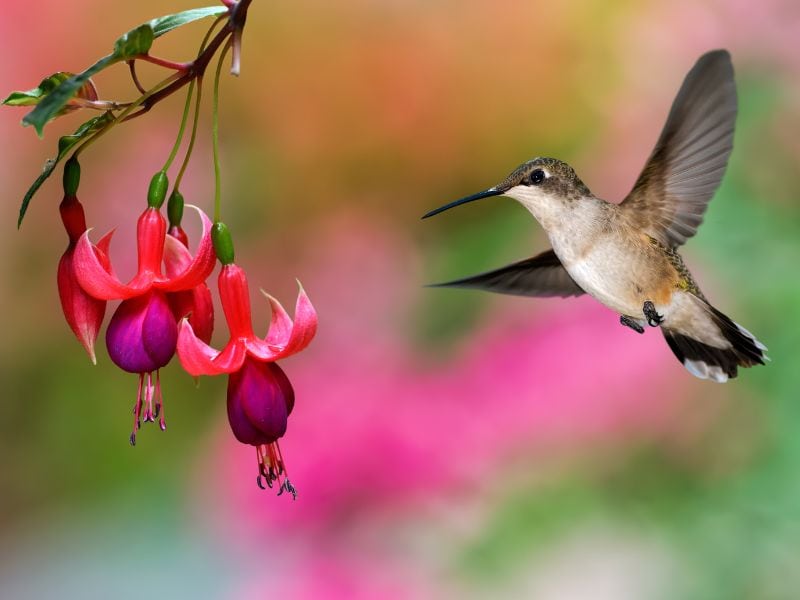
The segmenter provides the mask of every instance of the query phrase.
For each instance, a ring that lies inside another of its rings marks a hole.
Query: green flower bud
[[[168,220],[171,227],[178,227],[181,223],[184,210],[184,196],[177,190],[173,190],[173,191],[169,198],[167,209]]]
[[[155,174],[151,180],[148,192],[148,206],[158,209],[163,205],[169,185],[168,177],[164,171],[160,171]]]
[[[75,196],[79,187],[81,171],[80,165],[78,161],[74,156],[65,163],[63,178],[63,185],[65,196]]]
[[[231,234],[227,226],[221,222],[215,222],[212,227],[211,236],[214,249],[217,257],[223,265],[234,263],[234,248]]]

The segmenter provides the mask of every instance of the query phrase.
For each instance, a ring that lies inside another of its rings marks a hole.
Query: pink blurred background
[[[239,445],[227,429],[224,380],[203,379],[197,389],[174,361],[162,376],[170,429],[146,428],[134,450],[127,443],[134,379],[114,369],[102,347],[93,368],[61,319],[55,285],[55,265],[67,242],[58,221],[59,178],[55,175],[36,196],[21,231],[15,229],[18,202],[57,142],[82,120],[74,114],[48,125],[44,142],[19,125],[22,109],[0,110],[0,170],[6,198],[0,245],[0,308],[6,316],[0,354],[0,597],[72,597],[357,598],[521,597],[550,598],[792,598],[800,587],[800,411],[797,407],[800,300],[800,209],[797,203],[800,112],[800,6],[791,1],[674,3],[365,2],[271,4],[256,0],[249,11],[241,78],[224,77],[222,93],[223,217],[236,236],[238,262],[248,270],[253,288],[263,287],[291,307],[299,277],[320,314],[320,331],[310,350],[284,363],[298,398],[282,447],[298,501],[257,489],[252,448]],[[686,246],[685,257],[711,300],[765,340],[774,361],[720,387],[687,374],[655,331],[637,337],[591,299],[534,300],[422,287],[426,283],[468,275],[534,254],[548,244],[539,226],[517,205],[504,199],[472,205],[423,223],[419,215],[445,202],[495,184],[519,163],[540,154],[570,162],[597,196],[619,201],[632,185],[657,136],[682,77],[701,53],[720,46],[731,50],[741,99],[732,164],[697,237]],[[29,89],[54,70],[81,70],[109,51],[117,35],[152,17],[197,6],[187,1],[122,3],[33,1],[8,5],[0,22],[0,78],[2,90]],[[127,256],[150,176],[161,167],[176,134],[182,99],[177,97],[114,133],[84,156],[81,198],[97,232],[118,227],[111,253],[123,276],[135,268]],[[210,211],[214,192],[207,117],[184,189],[187,200]],[[158,40],[153,53],[179,60],[190,59],[204,25],[192,25]],[[123,66],[95,78],[102,97],[124,99],[133,95]],[[252,297],[262,334],[269,316],[267,303]],[[228,337],[218,323],[216,345]]]

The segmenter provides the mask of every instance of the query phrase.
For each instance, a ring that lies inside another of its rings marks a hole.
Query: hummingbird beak
[[[499,190],[496,186],[488,189],[452,202],[431,211],[425,214],[422,219],[428,218],[455,207],[464,204],[492,196],[502,195],[505,191]]]

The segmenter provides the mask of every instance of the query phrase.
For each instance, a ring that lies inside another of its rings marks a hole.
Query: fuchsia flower
[[[99,300],[122,300],[107,328],[106,343],[110,357],[122,370],[139,374],[139,383],[134,413],[134,423],[130,441],[134,446],[144,407],[144,420],[152,422],[158,417],[161,430],[166,428],[158,371],[170,361],[175,352],[177,337],[177,323],[168,299],[169,294],[191,290],[202,284],[212,271],[216,261],[210,237],[210,219],[199,209],[195,208],[199,214],[203,225],[203,231],[194,259],[183,244],[166,232],[166,221],[157,208],[148,207],[139,218],[137,228],[138,272],[128,284],[124,284],[105,268],[93,249],[86,230],[77,243],[74,256],[74,267],[78,282],[89,295]],[[162,261],[166,265],[167,276],[162,274]]]
[[[262,476],[270,488],[278,480],[280,492],[296,493],[286,474],[286,469],[277,440],[285,434],[288,416],[294,405],[294,391],[288,378],[275,361],[303,350],[316,334],[317,314],[301,286],[297,299],[294,323],[277,299],[265,293],[272,307],[271,323],[265,339],[256,338],[252,326],[248,284],[244,271],[235,264],[230,263],[223,266],[218,279],[220,296],[230,333],[230,340],[222,351],[216,351],[197,336],[188,320],[183,318],[179,326],[177,352],[183,368],[192,376],[229,374],[227,405],[230,426],[238,441],[256,447],[258,466],[257,482],[263,489]]]
[[[63,312],[68,324],[85,349],[93,363],[96,363],[94,344],[105,314],[106,301],[92,297],[81,288],[76,277],[74,261],[74,256],[77,242],[86,229],[85,217],[83,208],[75,195],[67,194],[60,205],[61,218],[69,238],[69,244],[59,262],[57,274],[58,289]],[[104,271],[110,270],[110,264],[107,257],[111,234],[107,234],[96,246],[90,247]]]

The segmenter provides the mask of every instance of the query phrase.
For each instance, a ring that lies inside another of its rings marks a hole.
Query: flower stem
[[[192,129],[186,153],[175,181],[174,187],[174,191],[179,191],[180,185],[187,168],[194,149],[198,127],[202,95],[203,73],[199,73],[196,78],[197,84],[197,95],[195,101]],[[202,54],[213,32],[217,26],[226,16],[221,14],[212,24],[202,40],[198,54]]]
[[[197,134],[202,95],[202,87],[203,81],[202,77],[197,77],[197,94],[196,94],[192,128],[185,156],[180,168],[174,184],[174,190],[178,191],[193,152]]]
[[[169,169],[177,155],[179,149],[183,138],[191,106],[191,102],[195,86],[196,80],[192,80],[189,85],[186,97],[186,100],[177,137],[169,156],[161,171],[165,172]]]
[[[212,99],[212,144],[215,180],[214,221],[217,222],[221,220],[221,177],[220,172],[219,149],[219,84],[222,65],[226,55],[231,46],[231,42],[229,38],[220,54],[215,74]]]

